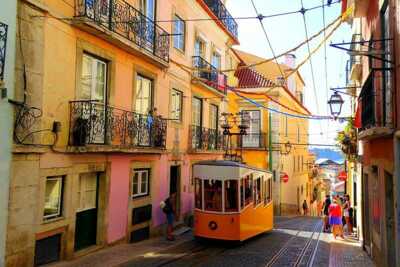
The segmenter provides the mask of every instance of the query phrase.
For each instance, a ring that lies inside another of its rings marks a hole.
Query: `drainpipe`
[[[269,118],[268,127],[269,131],[268,135],[269,149],[269,169],[272,173],[272,160],[273,162],[272,155],[272,116],[270,112],[269,113]]]

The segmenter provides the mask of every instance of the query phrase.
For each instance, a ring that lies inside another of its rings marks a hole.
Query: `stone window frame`
[[[64,206],[65,186],[65,182],[66,176],[64,175],[56,175],[52,176],[47,176],[46,179],[44,189],[44,193],[46,196],[47,181],[52,180],[58,179],[61,180],[61,184],[59,200],[59,205],[58,210],[59,208],[58,214],[54,215],[44,215],[44,213],[46,202],[45,196],[43,206],[43,212],[42,217],[44,222],[45,222],[61,218],[64,216],[64,209],[63,204]]]

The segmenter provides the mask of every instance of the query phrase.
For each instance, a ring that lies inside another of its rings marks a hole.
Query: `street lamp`
[[[328,103],[330,107],[331,114],[336,118],[340,115],[344,101],[338,92],[335,92],[331,97]]]
[[[288,142],[284,144],[283,149],[279,152],[283,155],[288,155],[291,151],[292,146],[290,142],[288,140]]]

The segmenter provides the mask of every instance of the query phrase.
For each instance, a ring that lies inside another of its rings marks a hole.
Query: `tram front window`
[[[225,211],[228,212],[237,212],[238,210],[238,181],[236,180],[229,180],[225,181]]]
[[[204,180],[204,198],[205,210],[210,211],[222,211],[222,181],[216,180]]]
[[[196,178],[195,181],[195,208],[200,209],[202,209],[202,188],[201,184],[202,180],[198,178]]]
[[[246,206],[252,201],[253,191],[252,184],[253,184],[251,179],[249,175],[244,178],[241,179],[241,204],[242,208]]]

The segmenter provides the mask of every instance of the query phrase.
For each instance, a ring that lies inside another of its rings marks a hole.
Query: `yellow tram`
[[[193,175],[195,186],[195,194],[194,233],[196,237],[236,241],[243,241],[259,234],[273,229],[272,175],[270,172],[245,165],[237,162],[219,160],[217,161],[204,161],[196,163],[193,167]]]

